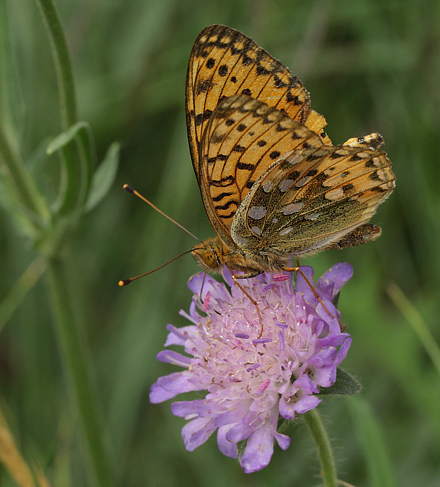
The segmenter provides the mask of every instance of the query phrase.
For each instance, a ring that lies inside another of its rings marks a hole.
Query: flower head
[[[275,439],[283,450],[290,445],[290,437],[276,432],[279,418],[291,419],[314,408],[321,400],[317,393],[335,382],[337,367],[345,357],[351,342],[351,337],[340,330],[338,319],[340,315],[332,302],[342,287],[352,276],[352,268],[348,263],[334,265],[318,282],[316,287],[321,303],[299,273],[295,290],[291,279],[265,274],[239,283],[246,288],[247,296],[232,280],[228,270],[223,275],[231,288],[200,272],[190,279],[189,286],[194,295],[189,314],[180,312],[194,324],[180,328],[168,325],[169,334],[165,346],[179,345],[184,347],[186,355],[169,350],[160,351],[157,358],[161,361],[171,363],[186,369],[161,378],[151,387],[150,402],[158,403],[189,391],[207,391],[206,398],[172,403],[172,413],[188,420],[182,431],[186,449],[191,451],[204,443],[216,429],[219,449],[226,455],[236,459],[238,454],[237,442],[248,440],[240,463],[246,474],[262,469],[271,461]],[[314,271],[309,267],[300,268],[312,283]],[[256,301],[257,306],[250,300],[249,296]]]

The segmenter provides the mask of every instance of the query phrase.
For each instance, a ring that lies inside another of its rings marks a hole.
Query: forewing
[[[392,193],[395,178],[391,168],[391,163],[384,152],[357,147],[341,146],[324,146],[313,150],[297,150],[280,158],[262,174],[246,197],[235,217],[231,229],[232,237],[238,246],[261,254],[275,252],[288,253],[300,255],[318,251],[330,246],[352,230],[370,220],[377,208]]]
[[[186,109],[188,136],[194,169],[199,180],[200,176],[200,142],[207,124],[213,112],[222,98],[241,93],[247,94],[273,107],[284,111],[291,118],[304,124],[321,137],[325,144],[331,144],[330,138],[322,131],[326,123],[324,117],[311,109],[309,94],[299,79],[291,74],[288,68],[265,51],[252,40],[237,30],[221,25],[213,25],[204,29],[195,41],[189,60],[186,85]]]
[[[239,206],[256,181],[273,162],[285,153],[297,149],[321,148],[324,144],[321,138],[305,126],[294,121],[283,112],[247,95],[241,94],[223,99],[212,113],[201,140],[200,149],[202,163],[199,183],[205,207],[211,223],[217,234],[227,242],[232,243],[230,236],[230,227]]]

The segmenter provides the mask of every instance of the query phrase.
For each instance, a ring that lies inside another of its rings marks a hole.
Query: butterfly
[[[395,185],[395,178],[387,155],[378,149],[383,145],[383,138],[376,133],[363,137],[350,139],[342,145],[334,146],[325,131],[326,119],[311,108],[310,97],[302,82],[283,65],[241,32],[223,25],[213,25],[204,29],[197,38],[191,53],[187,72],[186,95],[187,128],[192,162],[207,215],[216,235],[193,247],[192,253],[205,270],[218,271],[224,266],[233,271],[242,271],[236,278],[254,277],[264,272],[278,272],[291,268],[291,257],[297,258],[326,249],[350,247],[372,241],[380,236],[381,230],[378,226],[368,223],[380,204],[391,194]]]

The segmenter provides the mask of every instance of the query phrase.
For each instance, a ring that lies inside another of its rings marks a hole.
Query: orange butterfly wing
[[[283,111],[292,119],[303,124],[320,136],[325,144],[331,144],[330,140],[323,130],[326,122],[324,117],[311,109],[309,94],[299,79],[291,74],[288,68],[269,54],[252,40],[237,30],[221,25],[213,25],[204,29],[197,38],[192,50],[188,66],[186,86],[186,109],[188,136],[193,164],[198,180],[200,180],[200,145],[203,133],[213,112],[222,98],[241,93],[246,94],[265,103],[269,106]]]

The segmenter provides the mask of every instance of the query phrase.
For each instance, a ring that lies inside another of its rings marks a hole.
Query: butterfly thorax
[[[193,247],[192,253],[201,267],[212,272],[220,272],[224,265],[231,270],[241,271],[248,275],[257,275],[264,272],[279,272],[285,267],[290,267],[290,258],[284,253],[278,253],[274,251],[269,253],[252,253],[236,246],[230,247],[218,237],[208,239]]]

